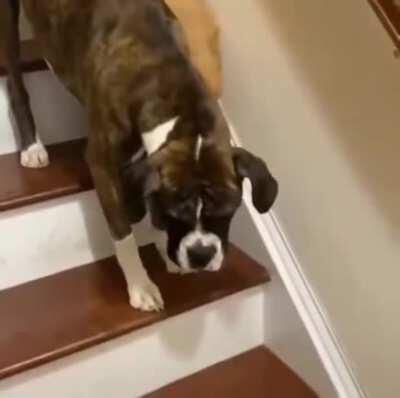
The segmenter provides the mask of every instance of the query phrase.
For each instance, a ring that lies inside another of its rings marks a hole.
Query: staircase
[[[84,114],[73,98],[64,91],[37,54],[33,40],[23,44],[23,66],[30,91],[38,127],[45,143],[49,144],[50,168],[38,170],[20,168],[12,122],[8,109],[1,53],[0,60],[0,317],[0,396],[7,398],[66,397],[139,397],[181,379],[175,384],[148,397],[184,397],[183,391],[216,379],[220,384],[210,384],[199,397],[315,397],[314,393],[289,370],[263,347],[240,356],[236,356],[263,344],[263,315],[264,285],[269,279],[268,272],[234,245],[230,247],[225,266],[219,273],[179,276],[168,274],[154,247],[150,246],[141,249],[141,255],[148,270],[164,296],[166,308],[162,313],[145,313],[133,310],[129,305],[123,278],[114,258],[110,237],[83,157],[85,128]],[[261,386],[257,391],[246,395],[246,389],[234,387],[239,380]],[[228,361],[214,367],[208,368],[222,361]]]

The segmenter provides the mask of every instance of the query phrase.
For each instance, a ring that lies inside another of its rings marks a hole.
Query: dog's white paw
[[[163,299],[158,287],[152,282],[152,281],[148,280],[140,283],[136,283],[129,287],[129,291],[130,301],[131,306],[137,309],[144,311],[160,311],[164,308],[164,304]]]
[[[42,143],[36,142],[21,152],[20,158],[21,166],[29,168],[41,168],[45,167],[49,165],[49,159],[48,154],[45,148]]]

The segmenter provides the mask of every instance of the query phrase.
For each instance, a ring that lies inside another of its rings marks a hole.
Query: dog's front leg
[[[150,279],[144,267],[140,258],[136,241],[131,229],[123,198],[122,183],[118,167],[113,161],[114,156],[107,151],[99,150],[98,146],[93,143],[89,145],[87,158],[97,192],[113,237],[115,246],[116,256],[126,279],[131,305],[135,308],[146,311],[159,311],[164,308],[163,301],[159,289]]]

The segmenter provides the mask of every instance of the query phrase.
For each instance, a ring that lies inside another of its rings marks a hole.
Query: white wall
[[[337,0],[333,2],[314,0],[212,0],[223,29],[224,41],[225,93],[224,104],[247,147],[262,155],[268,162],[273,173],[279,178],[281,190],[276,212],[310,282],[318,294],[361,383],[370,398],[396,397],[400,391],[398,372],[400,365],[400,296],[398,285],[400,274],[400,185],[398,181],[400,136],[400,62],[393,57],[393,45],[366,0]]]

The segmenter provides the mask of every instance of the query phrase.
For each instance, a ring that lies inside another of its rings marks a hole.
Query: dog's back
[[[145,67],[156,66],[176,53],[176,45],[181,40],[174,26],[174,19],[162,0],[119,0],[115,1],[103,0],[23,0],[25,11],[34,28],[35,34],[42,47],[46,58],[52,66],[55,72],[72,91],[80,97],[88,97],[81,92],[90,84],[89,79],[96,79],[96,84],[101,84],[102,79],[108,90],[113,78],[112,71],[121,78],[125,71],[131,75],[130,80],[135,79],[135,72],[142,73]],[[107,71],[107,76],[102,75],[102,71]],[[125,76],[123,81],[127,83]]]

